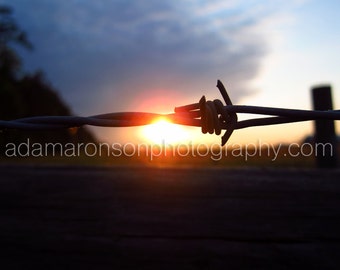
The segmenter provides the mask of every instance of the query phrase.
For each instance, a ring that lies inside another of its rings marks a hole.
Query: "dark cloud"
[[[266,50],[265,39],[255,26],[260,22],[260,14],[248,12],[246,8],[236,4],[228,6],[223,1],[131,1],[127,0],[117,1],[84,1],[34,0],[28,1],[10,0],[6,2],[14,8],[16,17],[19,23],[27,32],[35,47],[34,53],[23,52],[24,61],[28,70],[43,69],[50,80],[60,91],[65,100],[71,105],[76,113],[85,114],[108,112],[113,107],[112,111],[133,109],[137,104],[133,97],[141,97],[150,98],[156,90],[169,96],[180,96],[183,100],[171,106],[179,105],[205,94],[210,97],[215,88],[216,79],[226,80],[232,86],[231,94],[235,101],[250,92],[246,84],[255,76]]]

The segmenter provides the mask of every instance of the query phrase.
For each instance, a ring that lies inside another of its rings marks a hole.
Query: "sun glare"
[[[149,143],[156,144],[160,144],[164,143],[167,144],[171,144],[184,143],[190,136],[188,131],[183,127],[179,125],[173,124],[165,118],[159,118],[152,124],[146,126],[142,128],[141,134]]]

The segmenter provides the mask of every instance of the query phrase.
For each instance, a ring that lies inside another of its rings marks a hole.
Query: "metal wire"
[[[168,114],[162,114],[142,112],[121,112],[96,115],[87,117],[73,116],[42,116],[23,118],[8,121],[0,120],[0,129],[36,129],[40,130],[79,127],[87,125],[106,127],[123,127],[147,125],[153,123],[158,117],[166,118],[173,123],[183,125],[201,127],[203,133],[213,133],[220,135],[221,131],[225,130],[222,140],[222,146],[226,143],[234,130],[257,126],[261,126],[281,124],[321,119],[336,120],[340,120],[340,110],[324,111],[319,111],[266,107],[237,105],[233,105],[225,88],[219,80],[217,86],[226,104],[224,106],[221,100],[206,101],[204,95],[199,102],[178,107],[175,107],[174,113]],[[240,121],[237,120],[237,113],[265,115],[270,117],[257,118]]]

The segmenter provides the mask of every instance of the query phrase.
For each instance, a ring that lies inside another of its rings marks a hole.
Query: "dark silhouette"
[[[33,49],[31,42],[27,38],[26,33],[19,28],[15,21],[12,17],[12,8],[5,6],[0,6],[0,71],[3,78],[11,79],[13,80],[16,76],[21,67],[21,63],[20,59],[11,46],[12,44],[16,44],[26,48],[27,49]]]
[[[29,50],[34,49],[31,43],[28,39],[26,33],[19,28],[12,16],[12,8],[5,6],[0,6],[0,120],[8,120],[25,117],[48,115],[71,115],[71,111],[58,95],[56,90],[46,81],[41,71],[31,74],[25,74],[22,70],[21,60],[13,47],[14,44],[21,46]],[[0,147],[3,147],[7,142],[16,143],[24,142],[28,137],[31,142],[57,142],[64,143],[71,142],[75,143],[80,142],[95,142],[94,137],[84,128],[68,130],[66,129],[39,131],[11,130],[2,130],[0,134]]]
[[[337,138],[335,130],[335,125],[333,120],[317,119],[319,120],[315,120],[315,139],[316,147],[315,151],[318,153],[316,161],[319,168],[337,168]],[[332,97],[331,90],[331,86],[327,85],[322,85],[313,88],[312,90],[313,104],[314,110],[318,110],[322,111],[333,110]],[[331,144],[332,148],[324,148],[324,144]]]

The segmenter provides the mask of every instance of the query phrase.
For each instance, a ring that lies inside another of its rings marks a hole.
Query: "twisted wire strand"
[[[200,127],[203,133],[207,133],[220,135],[223,129],[225,132],[222,137],[222,146],[228,141],[234,130],[257,126],[264,126],[321,119],[336,120],[340,120],[340,110],[324,111],[317,111],[293,109],[239,105],[233,105],[229,96],[225,88],[219,80],[217,86],[226,104],[225,106],[221,100],[217,99],[210,101],[203,96],[199,102],[174,108],[174,113],[164,114],[141,112],[121,112],[95,115],[87,117],[75,116],[41,116],[22,118],[8,121],[0,120],[0,129],[33,129],[38,130],[68,128],[79,127],[87,125],[106,127],[121,127],[138,126],[152,124],[158,118],[165,118],[175,124]],[[238,121],[237,116],[238,113],[244,113],[271,116],[265,117]]]
[[[79,127],[87,125],[106,127],[122,127],[139,126],[151,124],[155,121],[155,119],[164,117],[176,124],[195,126],[201,126],[201,123],[199,119],[194,119],[183,116],[174,114],[163,114],[139,112],[123,112],[119,113],[114,113],[87,117],[73,116],[41,116],[17,119],[8,121],[0,120],[0,128],[15,129],[37,129],[37,130],[66,128]]]

